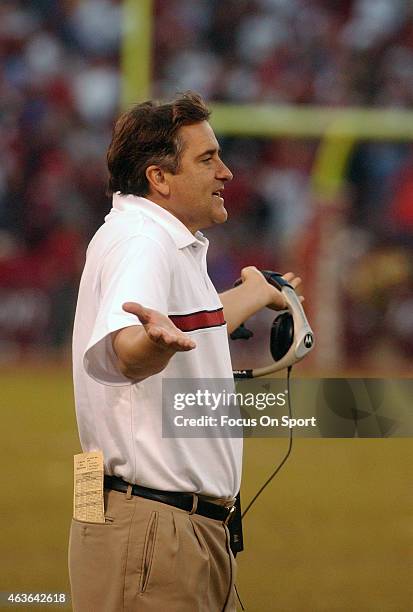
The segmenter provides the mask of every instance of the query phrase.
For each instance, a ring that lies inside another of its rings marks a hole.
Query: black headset
[[[263,270],[262,273],[267,282],[282,292],[286,300],[287,309],[277,314],[272,324],[270,334],[270,350],[274,363],[264,367],[233,371],[234,378],[238,379],[259,377],[290,367],[308,354],[314,346],[314,334],[308,322],[302,305],[293,287],[278,272]],[[244,339],[248,340],[253,336],[253,332],[246,328],[244,323],[230,334],[232,340]],[[237,286],[243,282],[239,278],[233,286]]]

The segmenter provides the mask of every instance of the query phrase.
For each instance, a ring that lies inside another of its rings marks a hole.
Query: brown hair
[[[210,112],[199,94],[188,91],[170,103],[162,104],[158,102],[149,101],[136,105],[121,115],[116,122],[107,155],[107,161],[109,173],[108,193],[118,192],[143,196],[149,194],[149,186],[145,171],[151,165],[157,165],[174,174],[178,172],[183,145],[178,133],[179,128],[209,119]]]

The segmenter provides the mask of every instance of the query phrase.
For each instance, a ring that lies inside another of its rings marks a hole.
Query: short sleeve
[[[110,385],[128,385],[132,382],[121,374],[117,366],[117,359],[112,346],[111,333],[126,327],[140,325],[138,318],[122,309],[122,304],[129,301],[140,303],[144,306],[168,314],[168,300],[171,278],[171,264],[165,249],[159,242],[145,236],[134,236],[112,248],[105,256],[98,274],[97,285],[100,289],[99,306],[92,334],[85,351],[83,362],[86,372],[96,381]]]

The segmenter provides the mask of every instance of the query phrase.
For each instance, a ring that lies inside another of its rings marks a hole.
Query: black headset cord
[[[261,494],[281,469],[286,462],[292,451],[293,437],[293,428],[289,428],[289,444],[286,453],[281,461],[272,473],[251,500],[242,514],[241,516],[242,520]],[[291,423],[292,415],[290,381],[292,366],[289,366],[287,370],[287,379],[288,401],[287,399],[289,417]],[[242,610],[245,611],[244,607],[237,589],[236,585],[234,585],[236,594]]]
[[[272,473],[261,487],[254,496],[245,509],[242,514],[242,518],[243,520],[247,513],[256,501],[261,494],[281,469],[286,462],[291,453],[293,440],[293,428],[289,428],[289,443],[288,448],[285,455],[281,461]],[[289,418],[292,419],[291,397],[290,386],[290,377],[292,366],[289,366],[287,370],[287,380],[288,400],[287,402],[288,406]]]

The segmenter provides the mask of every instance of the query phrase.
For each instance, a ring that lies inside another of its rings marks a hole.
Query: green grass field
[[[239,557],[239,590],[247,612],[410,612],[413,608],[412,564],[413,450],[411,439],[301,439],[295,440],[292,456],[246,518],[244,530],[246,549]],[[72,455],[79,450],[73,405],[70,371],[58,368],[21,368],[18,372],[10,370],[0,373],[2,420],[2,511],[0,591],[69,592],[67,569],[67,544],[72,506]],[[287,444],[287,439],[246,440],[243,487],[244,506],[283,455]],[[47,610],[64,608],[47,606]]]

